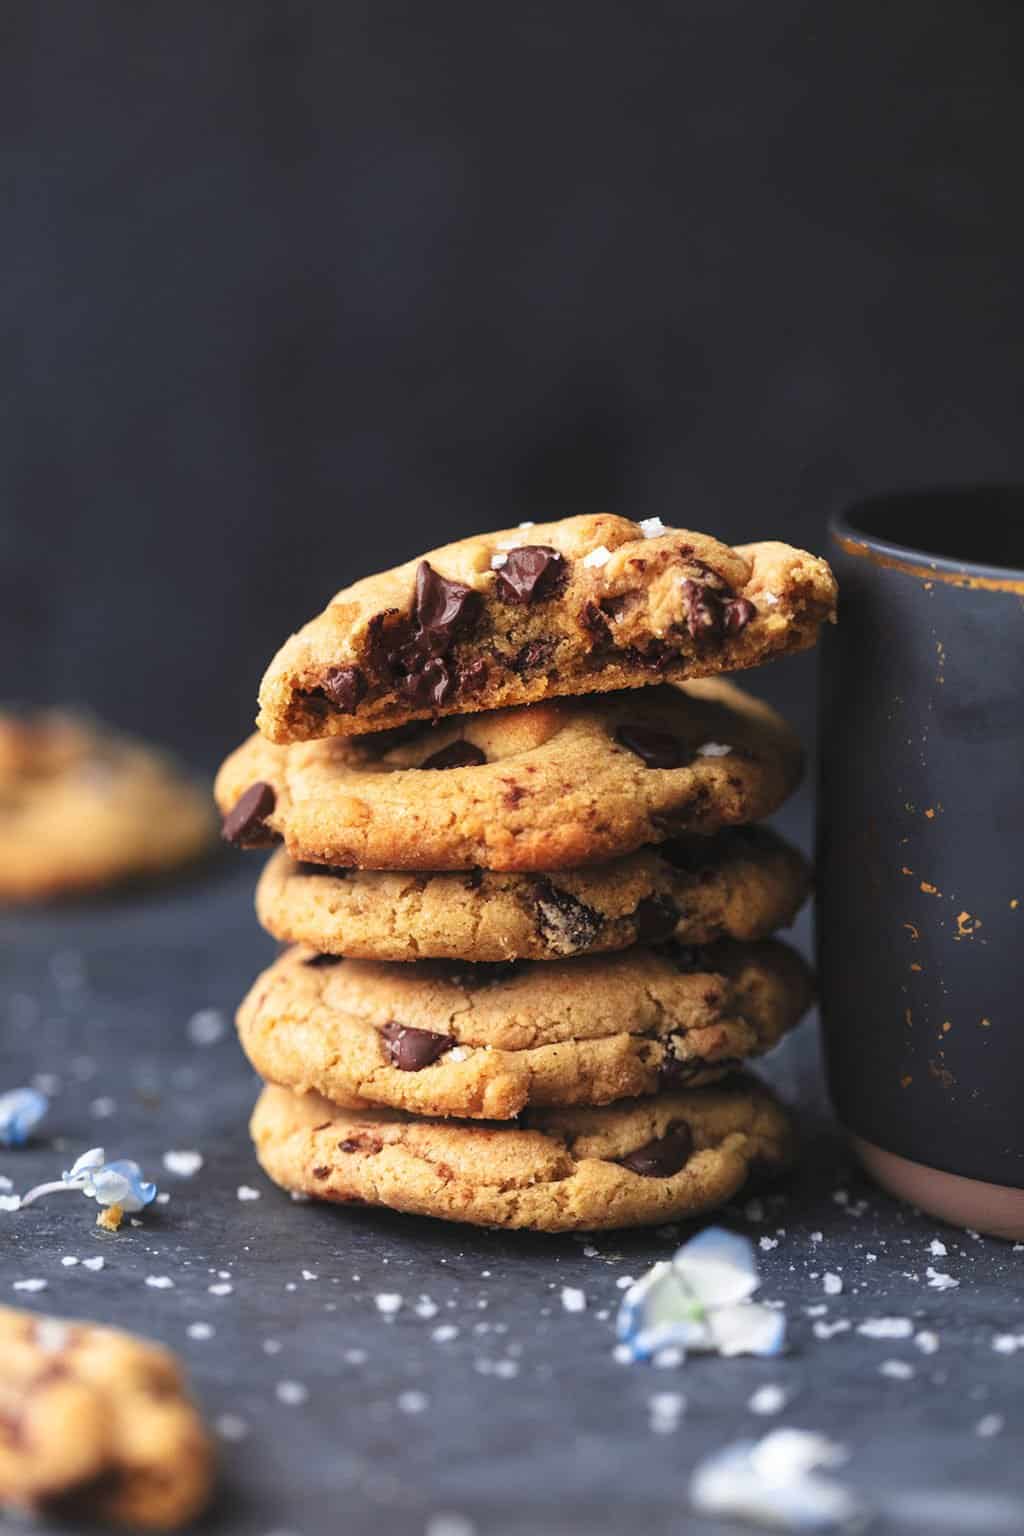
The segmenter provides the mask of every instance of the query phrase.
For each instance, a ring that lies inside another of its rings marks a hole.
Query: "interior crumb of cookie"
[[[359,652],[328,667],[293,696],[287,713],[290,724],[312,729],[328,715],[372,714],[380,704],[435,711],[502,692],[515,680],[529,684],[544,674],[552,680],[582,671],[602,671],[614,665],[643,669],[656,676],[682,661],[727,645],[757,614],[753,603],[736,593],[724,576],[687,549],[659,548],[656,529],[637,552],[620,561],[610,591],[602,593],[599,578],[614,557],[611,547],[600,543],[575,562],[549,546],[504,540],[489,561],[485,591],[441,575],[424,559],[418,567],[410,610],[386,609],[370,618]]]

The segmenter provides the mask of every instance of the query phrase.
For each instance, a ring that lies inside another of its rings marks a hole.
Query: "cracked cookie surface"
[[[495,966],[439,961],[403,965],[335,958],[299,948],[289,951],[257,979],[238,1012],[239,1038],[253,1066],[264,1079],[300,1092],[312,1090],[343,1106],[373,1103],[424,1115],[499,1120],[513,1118],[529,1105],[602,1104],[719,1079],[742,1061],[768,1050],[798,1021],[812,998],[810,974],[797,953],[775,940],[748,945],[728,942],[698,950],[669,945],[657,950],[636,948],[609,956]]]
[[[22,715],[0,713],[0,837],[4,849],[0,870],[0,902],[30,902],[111,885],[128,878],[170,870],[199,856],[213,842],[214,826],[207,794],[158,750],[115,733],[88,719],[56,711]]]
[[[765,827],[737,827],[706,837],[681,838],[604,864],[555,874],[359,871],[296,863],[281,849],[270,859],[258,883],[256,903],[260,922],[276,939],[354,958],[401,961],[435,958],[490,962],[518,959],[551,959],[617,950],[672,938],[684,944],[706,944],[724,937],[753,941],[789,924],[806,897],[810,873],[801,855]]]
[[[821,623],[834,616],[837,586],[824,560],[784,544],[765,542],[734,549],[704,534],[664,527],[657,518],[641,523],[603,513],[469,537],[346,588],[279,650],[261,682],[258,727],[269,740],[281,742],[389,729],[412,720],[526,704],[553,697],[614,690],[739,670],[814,644]]]
[[[391,1110],[343,1110],[314,1094],[302,1096],[277,1086],[264,1088],[250,1125],[259,1161],[269,1176],[284,1189],[339,1203],[364,1202],[406,1212],[483,1225],[551,1231],[612,1229],[667,1222],[703,1214],[730,1200],[750,1178],[781,1171],[791,1159],[793,1138],[788,1118],[770,1093],[754,1080],[741,1078],[725,1086],[675,1092],[600,1108],[529,1111],[515,1127],[419,1119]]]
[[[396,734],[275,746],[256,733],[224,762],[216,780],[216,794],[228,839],[248,846],[282,838],[290,854],[300,861],[375,869],[549,871],[602,862],[684,833],[704,833],[768,816],[799,781],[803,758],[797,737],[773,709],[725,681],[714,679],[467,716]]]
[[[4,1307],[0,1309],[0,1501],[6,1506],[85,1521],[109,1521],[137,1528],[171,1529],[190,1522],[206,1504],[212,1484],[213,1460],[210,1442],[185,1389],[178,1363],[166,1349],[118,1330]]]

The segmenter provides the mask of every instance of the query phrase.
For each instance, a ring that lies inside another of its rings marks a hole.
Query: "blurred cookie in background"
[[[168,871],[193,860],[213,844],[214,828],[207,791],[161,751],[122,735],[88,717],[65,711],[18,712],[0,709],[0,903],[34,902],[106,887],[130,878]]]

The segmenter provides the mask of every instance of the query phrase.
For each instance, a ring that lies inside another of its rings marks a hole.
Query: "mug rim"
[[[948,556],[922,546],[875,534],[856,524],[857,513],[889,503],[894,505],[938,499],[955,500],[995,494],[1017,497],[1024,511],[1024,485],[1005,482],[980,483],[909,487],[863,497],[831,515],[829,522],[829,534],[848,554],[865,557],[875,563],[928,579],[938,579],[964,585],[977,585],[1024,594],[1024,565],[1005,565]]]

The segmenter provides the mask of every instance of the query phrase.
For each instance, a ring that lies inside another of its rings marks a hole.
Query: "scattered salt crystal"
[[[945,1291],[958,1287],[960,1282],[946,1273],[940,1273],[930,1266],[926,1270],[926,1275],[929,1287],[939,1291]]]
[[[169,1203],[171,1197],[169,1193],[165,1191],[158,1191],[155,1197],[155,1202],[160,1205],[165,1205]]]
[[[89,1107],[92,1115],[97,1118],[108,1118],[116,1113],[116,1102],[108,1096],[102,1096],[92,1101]]]
[[[366,1350],[359,1348],[351,1348],[344,1351],[343,1357],[346,1362],[351,1365],[357,1365],[364,1364],[368,1358],[368,1354]],[[276,1342],[267,1340],[267,1343]]]
[[[402,1295],[395,1293],[380,1293],[375,1296],[375,1304],[378,1311],[385,1315],[393,1315],[398,1312],[403,1303]]]
[[[820,1321],[814,1322],[813,1329],[815,1337],[822,1340],[828,1340],[841,1333],[849,1331],[852,1325],[848,1320],[838,1320],[831,1323]]]
[[[617,1344],[614,1348],[612,1352],[613,1359],[620,1364],[629,1364],[633,1363],[633,1353],[630,1347],[624,1344]]]
[[[82,1266],[90,1271],[97,1272],[103,1269],[105,1262],[104,1256],[97,1256],[88,1258],[82,1260]]]
[[[562,1307],[569,1313],[579,1313],[586,1310],[587,1302],[585,1292],[581,1289],[563,1285],[561,1292]]]
[[[1001,1334],[994,1337],[992,1343],[992,1348],[995,1352],[1006,1355],[1013,1355],[1020,1346],[1020,1341],[1016,1335],[1010,1334]]]
[[[877,1261],[877,1255],[871,1252],[867,1252],[865,1256],[866,1262],[873,1263]]]
[[[215,1421],[215,1427],[219,1436],[226,1441],[236,1443],[246,1438],[249,1432],[249,1427],[246,1421],[237,1415],[226,1413],[219,1416]]]
[[[420,1318],[429,1320],[437,1315],[438,1309],[437,1304],[428,1296],[422,1295],[414,1307],[415,1314]]]
[[[218,1296],[226,1296],[232,1294],[233,1290],[232,1284],[228,1282],[218,1282],[208,1286],[208,1292],[213,1295]]]
[[[39,1292],[47,1288],[48,1283],[45,1279],[37,1278],[31,1278],[13,1282],[12,1288],[17,1291],[31,1292],[29,1293]]]
[[[592,550],[584,557],[582,562],[583,566],[593,568],[603,567],[611,559],[611,551],[605,546],[601,545]]]
[[[13,1183],[11,1179],[4,1175],[0,1175],[0,1191],[9,1191],[13,1189]]]
[[[428,1397],[424,1392],[416,1390],[407,1390],[399,1394],[398,1405],[400,1411],[407,1414],[418,1414],[424,1412],[428,1405]]]
[[[304,1269],[300,1272],[304,1281],[315,1281],[318,1279],[318,1275],[314,1272]]]
[[[825,1316],[829,1310],[827,1304],[823,1303],[805,1306],[803,1310],[807,1316],[812,1318]]]
[[[670,1433],[676,1429],[681,1415],[685,1412],[686,1402],[683,1394],[671,1392],[654,1393],[648,1400],[650,1419],[650,1428],[656,1433]]]
[[[490,565],[493,570],[501,569],[507,562],[508,557],[507,553],[500,552],[492,555]]]
[[[915,1335],[914,1342],[921,1353],[928,1355],[934,1354],[939,1349],[939,1338],[933,1331],[923,1330]]]
[[[76,1256],[68,1255],[62,1257],[61,1262],[63,1267],[73,1267],[78,1265],[79,1260]]]
[[[929,1253],[933,1256],[937,1256],[942,1257],[947,1256],[947,1249],[944,1243],[937,1239],[933,1239],[929,1245]]]
[[[682,1348],[674,1346],[667,1346],[656,1351],[652,1358],[652,1363],[655,1367],[666,1369],[675,1368],[683,1364],[685,1358],[685,1354]]]
[[[839,1275],[831,1272],[825,1272],[823,1283],[825,1294],[834,1296],[841,1294],[843,1289],[843,1281]]]
[[[696,750],[698,756],[714,758],[720,758],[731,754],[733,750],[732,745],[711,741],[700,745]]]
[[[751,1411],[760,1415],[771,1415],[779,1412],[785,1407],[787,1400],[787,1394],[780,1386],[773,1384],[766,1384],[755,1391],[748,1401],[748,1406]]]
[[[521,529],[533,528],[536,525],[534,520],[521,521],[517,526]]]
[[[983,1416],[975,1427],[975,1434],[982,1438],[990,1438],[999,1434],[1004,1427],[1005,1421],[1002,1415],[995,1413]]]
[[[635,1283],[633,1276],[619,1276],[615,1282],[618,1289],[623,1290],[627,1289]]]
[[[450,1324],[443,1324],[436,1327],[431,1334],[432,1339],[437,1342],[448,1342],[456,1338],[459,1334],[459,1330],[458,1326]]]
[[[892,1317],[871,1318],[858,1325],[857,1334],[874,1339],[901,1339],[910,1337],[913,1333],[913,1324],[909,1318]]]
[[[810,1240],[812,1244],[820,1244],[823,1240],[823,1233],[820,1231],[814,1231],[809,1234]]]
[[[156,1289],[165,1289],[174,1288],[174,1283],[173,1279],[167,1276],[159,1275],[150,1275],[145,1277],[145,1284],[149,1287]]]
[[[278,1383],[275,1389],[276,1395],[279,1401],[290,1406],[297,1406],[305,1403],[308,1398],[308,1390],[305,1385],[299,1382],[290,1380],[285,1380]]]
[[[888,1378],[899,1380],[907,1380],[915,1376],[914,1367],[906,1361],[895,1359],[883,1361],[879,1368],[879,1373]]]
[[[219,1010],[209,1008],[195,1012],[187,1022],[186,1029],[188,1037],[193,1044],[200,1046],[210,1046],[220,1040],[226,1032],[226,1020]]]
[[[657,537],[665,533],[667,529],[659,516],[640,520],[639,526],[645,539]]]
[[[163,1155],[163,1165],[170,1172],[181,1177],[192,1177],[203,1165],[203,1155],[196,1150],[170,1150]]]
[[[476,1536],[477,1528],[470,1520],[458,1514],[439,1513],[428,1518],[424,1532],[424,1536]]]
[[[255,1188],[245,1185],[240,1185],[237,1189],[237,1200],[244,1202],[249,1202],[261,1199],[261,1192]]]
[[[206,1322],[198,1321],[189,1325],[186,1331],[188,1336],[195,1340],[207,1340],[214,1336],[215,1331],[212,1325]]]
[[[762,1236],[759,1240],[759,1247],[766,1252],[774,1249],[778,1247],[778,1239],[766,1236]]]

